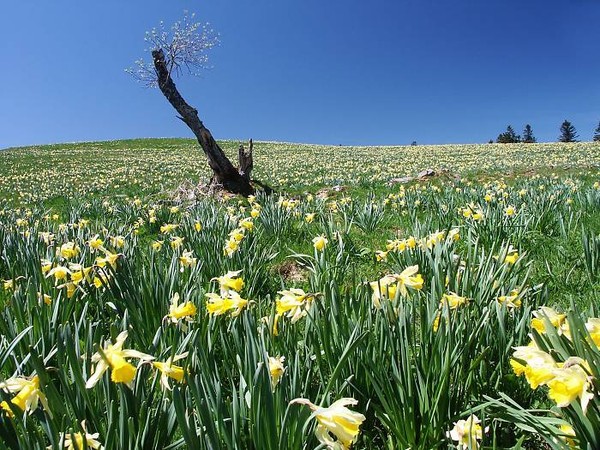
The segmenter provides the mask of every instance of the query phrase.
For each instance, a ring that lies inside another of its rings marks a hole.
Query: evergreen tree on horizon
[[[600,121],[598,125],[594,132],[593,141],[598,142],[600,142]]]
[[[515,132],[511,125],[508,125],[507,128],[506,132],[500,134],[495,142],[500,143],[514,143],[521,142],[521,137],[515,133]]]
[[[524,129],[522,142],[527,143],[533,143],[537,142],[536,139],[533,134],[532,128],[530,124],[527,124]]]
[[[559,142],[578,142],[578,136],[575,127],[566,119],[562,124],[560,128],[561,133],[559,137]]]

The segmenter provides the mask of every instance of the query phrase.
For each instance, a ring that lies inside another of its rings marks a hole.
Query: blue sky
[[[221,45],[210,54],[213,67],[199,78],[180,79],[177,84],[185,98],[199,110],[202,119],[217,139],[247,139],[353,145],[430,144],[487,142],[511,125],[520,133],[529,122],[538,141],[556,141],[563,119],[573,122],[582,140],[589,140],[600,120],[600,0],[362,0],[217,0],[212,1],[160,0],[105,0],[98,2],[67,0],[14,0],[2,5],[0,92],[0,148],[33,144],[142,137],[192,137],[158,90],[143,88],[123,71],[144,53],[144,32],[162,21],[169,24],[182,17],[184,9],[196,13],[199,20],[208,21],[221,35]]]

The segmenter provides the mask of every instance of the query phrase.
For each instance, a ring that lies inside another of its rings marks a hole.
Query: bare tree
[[[222,185],[228,191],[245,195],[249,195],[255,192],[250,182],[250,175],[253,165],[252,153],[253,145],[250,139],[248,150],[240,146],[238,154],[239,168],[235,168],[198,116],[198,111],[186,102],[177,89],[172,78],[187,74],[196,76],[204,69],[208,67],[208,51],[220,43],[218,36],[207,24],[194,23],[194,14],[190,15],[186,12],[183,19],[172,26],[169,32],[161,21],[160,27],[147,32],[145,38],[152,56],[152,62],[147,62],[142,59],[135,61],[136,67],[126,70],[135,78],[149,87],[158,87],[165,97],[178,113],[178,118],[184,122],[195,135],[205,154],[209,165],[213,171],[212,184]]]

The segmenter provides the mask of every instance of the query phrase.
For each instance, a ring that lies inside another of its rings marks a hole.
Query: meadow
[[[207,195],[197,184],[210,176],[204,157],[191,139],[149,139],[18,148],[0,151],[0,448],[17,449],[156,449],[438,449],[600,448],[600,323],[598,305],[600,278],[600,143],[508,144],[394,147],[348,147],[256,142],[253,177],[273,187],[276,193],[245,198]],[[402,183],[397,179],[412,176],[431,168],[437,175]],[[226,152],[236,154],[238,142],[223,142]]]

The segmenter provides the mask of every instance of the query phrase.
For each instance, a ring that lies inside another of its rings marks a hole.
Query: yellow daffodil
[[[516,209],[515,207],[511,205],[512,206],[507,206],[504,211],[505,215],[509,217],[514,216],[516,213]]]
[[[160,251],[161,250],[164,243],[164,241],[160,240],[156,240],[152,242],[151,247],[152,249],[156,251]]]
[[[175,293],[171,299],[171,303],[169,309],[169,314],[165,317],[173,323],[177,323],[181,320],[184,319],[188,321],[192,319],[195,314],[196,314],[197,310],[196,306],[190,301],[179,304],[179,300],[180,298],[178,293]]]
[[[301,289],[293,288],[288,290],[278,291],[280,297],[276,299],[276,316],[285,316],[291,319],[291,323],[294,323],[306,315],[316,295],[314,294],[307,294]]]
[[[10,378],[5,381],[0,383],[0,389],[16,394],[10,402],[24,412],[33,413],[37,408],[40,402],[48,412],[49,410],[46,398],[40,389],[39,376],[35,375],[30,378],[16,377]],[[7,402],[2,402],[0,408],[5,410],[11,417],[13,413]]]
[[[532,389],[536,389],[538,386],[546,384],[554,377],[554,371],[558,367],[552,356],[534,346],[522,346],[516,347],[513,357],[510,361],[511,366],[517,376],[524,374]],[[522,360],[525,364],[521,364]]]
[[[237,228],[233,230],[232,230],[229,235],[230,239],[238,243],[242,241],[245,236],[245,228]]]
[[[233,290],[237,292],[241,291],[244,285],[244,280],[238,275],[243,271],[239,270],[237,271],[228,271],[225,275],[211,279],[211,281],[218,281],[220,288],[221,295],[227,295],[228,290]]]
[[[533,312],[534,317],[531,322],[531,326],[539,333],[543,334],[547,332],[546,323],[546,318],[554,328],[556,328],[560,335],[561,327],[566,319],[566,314],[560,314],[551,307],[542,307],[537,310]]]
[[[73,242],[67,242],[60,247],[59,252],[60,256],[61,256],[66,259],[69,259],[75,257],[79,254],[80,250],[78,246]]]
[[[42,302],[42,300],[44,304],[49,305],[52,303],[52,299],[50,295],[46,294],[42,294],[41,292],[37,292],[37,296],[39,301]]]
[[[379,251],[379,250],[375,252],[376,261],[378,262],[387,261],[388,251]]]
[[[309,224],[313,222],[315,218],[315,213],[306,213],[304,217],[304,221]]]
[[[443,294],[440,304],[441,307],[447,305],[449,309],[453,310],[459,307],[468,303],[468,299],[451,292],[447,294]]]
[[[193,257],[193,251],[184,251],[180,257],[179,256],[179,260],[181,267],[181,271],[183,272],[185,267],[193,267],[195,266],[197,262],[197,258]]]
[[[103,272],[98,272],[94,277],[92,281],[92,282],[97,289],[103,288],[109,284],[110,276],[107,274]]]
[[[49,232],[40,232],[39,235],[42,240],[46,245],[50,245],[53,244],[55,238],[54,234],[53,234]]]
[[[118,335],[114,345],[110,341],[104,342],[104,347],[91,357],[91,361],[96,364],[94,372],[90,378],[86,381],[86,388],[91,388],[97,384],[101,377],[107,369],[111,368],[111,380],[116,383],[124,383],[129,385],[135,376],[136,368],[127,361],[126,358],[136,358],[143,362],[152,361],[154,357],[135,350],[127,349],[122,348],[128,334],[126,330]]]
[[[56,285],[59,281],[67,279],[68,275],[72,272],[66,267],[59,265],[58,265],[53,268],[46,273],[46,278],[48,278],[54,276]]]
[[[184,239],[183,237],[172,236],[171,239],[170,244],[171,248],[176,249],[180,247],[183,243]]]
[[[242,298],[237,292],[230,290],[225,297],[214,293],[208,293],[204,295],[209,299],[206,303],[207,312],[211,315],[221,315],[231,311],[231,317],[237,317],[248,304],[248,300]]]
[[[398,288],[402,297],[406,297],[408,294],[407,288],[418,290],[422,289],[424,282],[422,275],[418,273],[418,265],[413,265],[415,266],[410,266],[405,269],[398,275],[393,275],[398,282]]]
[[[175,362],[185,358],[188,356],[188,352],[170,357],[164,362],[152,362],[153,367],[161,372],[161,383],[162,387],[168,390],[172,390],[172,389],[169,383],[169,378],[173,379],[180,384],[184,379],[185,374],[185,370],[181,367],[173,364]]]
[[[505,258],[504,263],[509,264],[515,264],[519,257],[519,255],[517,251],[515,249],[507,254]]]
[[[366,418],[363,414],[353,411],[346,407],[348,405],[355,405],[359,402],[352,398],[343,398],[338,400],[326,408],[316,406],[307,399],[302,398],[298,398],[291,401],[290,404],[302,404],[308,406],[313,411],[312,417],[316,418],[318,423],[315,434],[320,442],[331,449],[348,450],[356,440],[360,432],[359,428]]]
[[[202,230],[202,226],[201,223],[196,221],[194,224],[194,228],[196,232],[200,232]]]
[[[61,440],[64,440],[62,449],[73,450],[102,449],[102,444],[97,440],[99,437],[99,433],[89,434],[86,428],[85,419],[81,423],[81,428],[84,432],[70,433],[61,433]]]
[[[180,225],[174,224],[163,224],[160,228],[160,233],[165,234],[167,234],[172,232]]]
[[[100,239],[98,234],[97,234],[87,242],[92,252],[96,251],[97,250],[103,246],[104,242],[102,239]]]
[[[241,228],[251,232],[252,230],[253,232],[254,224],[251,218],[244,218],[240,220],[238,224]]]
[[[271,378],[272,387],[274,390],[279,382],[285,371],[284,363],[286,358],[283,356],[277,357],[273,357],[269,356],[268,359],[269,366],[269,370]]]
[[[395,298],[398,284],[395,276],[391,275],[386,275],[379,280],[375,281],[369,283],[373,291],[372,296],[372,302],[376,308],[381,308],[381,299],[384,298],[389,300],[393,300]]]
[[[475,449],[479,449],[479,442],[483,436],[483,431],[480,424],[481,422],[476,415],[471,415],[465,420],[460,420],[454,423],[454,428],[447,433],[447,437],[448,437],[457,442],[457,448],[460,450]]]
[[[554,371],[554,377],[546,383],[549,389],[548,396],[556,403],[558,407],[567,407],[579,397],[582,409],[585,414],[587,406],[594,394],[589,391],[591,387],[590,377],[580,365],[576,364],[568,367],[559,368]]]
[[[71,271],[71,282],[75,284],[79,284],[83,280],[85,279],[89,281],[89,275],[93,267],[84,267],[79,264],[69,264],[69,268]]]
[[[239,242],[234,239],[229,239],[226,244],[224,248],[224,254],[230,257],[239,249]]]
[[[47,274],[52,268],[52,262],[46,259],[42,259],[41,262],[41,270],[43,274]]]
[[[125,238],[122,236],[112,236],[114,237],[110,237],[111,246],[116,249],[118,249],[124,247],[125,243]]]
[[[590,335],[591,339],[597,347],[600,347],[600,318],[589,318],[585,325],[587,330]]]
[[[316,237],[312,240],[314,248],[318,251],[323,251],[323,250],[326,246],[328,243],[328,241],[326,237],[322,235]]]
[[[522,303],[519,297],[519,290],[512,290],[509,295],[503,296],[498,296],[498,303],[505,305],[509,309],[514,309],[520,307]]]

